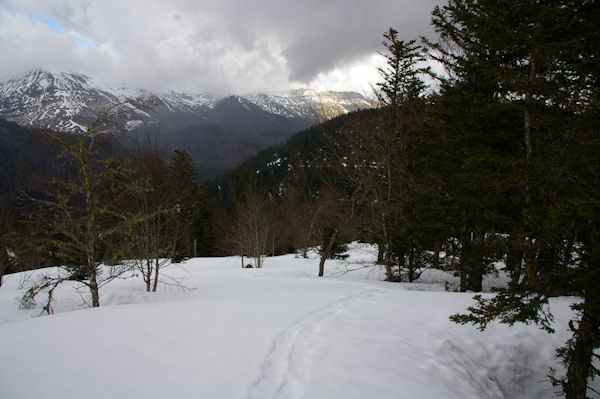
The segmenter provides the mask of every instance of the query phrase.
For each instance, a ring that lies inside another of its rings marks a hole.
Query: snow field
[[[342,261],[326,261],[326,278],[317,278],[318,259],[302,259],[289,255],[267,259],[263,269],[242,269],[239,257],[194,259],[165,268],[164,273],[188,288],[184,290],[168,283],[174,281],[166,277],[156,293],[146,293],[141,277],[114,281],[101,289],[101,308],[91,309],[81,302],[88,292],[78,292],[74,283],[56,290],[55,316],[37,317],[41,309],[18,309],[19,284],[25,275],[11,275],[0,290],[0,398],[232,398],[236,399],[315,398],[550,398],[554,391],[546,375],[550,365],[560,369],[553,352],[569,338],[567,323],[572,314],[568,306],[574,298],[556,298],[551,301],[557,333],[550,335],[533,326],[492,324],[485,332],[449,322],[448,315],[464,311],[472,301],[472,294],[444,292],[444,273],[437,271],[425,275],[417,284],[382,283],[383,271],[378,268],[362,268],[358,262],[372,257],[368,247],[354,245],[350,265]]]

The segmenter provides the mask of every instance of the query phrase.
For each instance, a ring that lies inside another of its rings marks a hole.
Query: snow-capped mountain
[[[19,79],[10,80],[0,85],[0,116],[25,126],[33,126],[53,129],[58,131],[71,132],[85,130],[87,124],[92,119],[96,109],[110,103],[118,100],[115,96],[90,82],[85,76],[81,75],[64,73],[53,75],[47,72],[37,70],[29,73]]]
[[[296,90],[286,95],[275,96],[262,94],[242,97],[233,95],[221,96],[172,92],[164,93],[153,93],[149,91],[126,88],[113,88],[98,84],[85,75],[73,73],[53,73],[37,70],[0,84],[0,116],[25,126],[32,126],[73,133],[84,131],[99,112],[110,104],[118,102],[128,103],[132,111],[125,122],[129,129],[145,123],[159,124],[166,134],[189,126],[206,124],[216,118],[211,115],[225,104],[231,105],[236,102],[249,111],[262,111],[279,117],[305,120],[307,125],[315,121],[356,110],[374,106],[371,101],[357,93],[345,92],[317,92],[310,90]],[[137,109],[135,104],[140,102],[146,104],[151,104],[150,109]],[[220,113],[227,112],[221,108]]]
[[[173,92],[159,93],[128,88],[112,88],[95,82],[87,76],[74,73],[52,73],[38,70],[0,84],[0,117],[27,127],[39,127],[59,132],[76,133],[84,132],[103,110],[116,103],[122,103],[126,112],[120,116],[118,123],[126,130],[140,132],[147,131],[158,132],[171,149],[185,149],[193,158],[202,178],[209,178],[237,165],[264,148],[282,142],[294,133],[309,127],[319,121],[352,111],[373,106],[371,101],[356,93],[340,92],[317,92],[309,90],[297,90],[285,95],[276,96],[259,94],[250,96],[194,94]]]

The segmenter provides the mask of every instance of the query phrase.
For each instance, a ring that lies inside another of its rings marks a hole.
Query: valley
[[[272,95],[260,94],[244,96],[179,93],[175,92],[155,93],[145,90],[122,87],[114,88],[100,84],[82,74],[61,72],[55,73],[39,70],[34,70],[22,76],[0,84],[0,117],[24,126],[47,129],[61,133],[83,133],[101,112],[112,104],[122,103],[125,110],[111,128],[112,132],[126,137],[125,141],[148,134],[160,136],[164,146],[171,150],[184,149],[191,155],[201,180],[213,178],[234,167],[264,148],[284,142],[294,133],[307,128],[324,119],[362,109],[374,107],[374,102],[357,93],[347,92],[316,92],[312,90],[295,90],[283,95]]]

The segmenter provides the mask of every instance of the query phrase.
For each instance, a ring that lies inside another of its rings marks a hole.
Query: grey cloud
[[[286,89],[292,82],[307,83],[320,74],[368,56],[381,49],[382,33],[390,26],[398,29],[402,38],[407,39],[431,33],[430,12],[442,0],[337,0],[321,1],[232,0],[210,1],[180,0],[165,2],[158,0],[55,0],[51,2],[40,0],[3,0],[0,17],[11,23],[0,30],[3,34],[0,43],[4,52],[0,57],[3,65],[9,60],[15,60],[15,69],[42,64],[73,70],[82,69],[93,76],[101,76],[110,81],[157,89],[172,89],[192,91],[273,91]],[[69,38],[34,27],[13,23],[24,15],[49,17],[58,20],[64,28],[95,43],[97,47],[84,49],[69,45]],[[61,51],[39,51],[41,45]],[[12,29],[10,34],[2,29]]]

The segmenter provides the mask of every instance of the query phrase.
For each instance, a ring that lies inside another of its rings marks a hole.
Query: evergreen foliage
[[[567,376],[554,379],[569,399],[586,397],[586,380],[597,372],[592,366],[593,348],[597,347],[599,334],[598,293],[589,284],[598,284],[597,229],[589,223],[596,223],[600,208],[595,191],[599,158],[588,151],[597,152],[597,117],[592,115],[597,106],[599,67],[592,71],[589,66],[598,62],[598,46],[589,42],[591,18],[599,16],[594,2],[580,1],[539,2],[534,0],[511,3],[470,0],[456,0],[434,10],[432,21],[441,38],[439,43],[428,43],[433,56],[445,65],[449,74],[443,81],[437,116],[440,140],[457,141],[456,173],[451,175],[448,189],[457,211],[463,210],[463,216],[456,219],[464,234],[458,234],[463,252],[477,243],[472,238],[480,236],[479,246],[496,232],[507,234],[513,283],[490,300],[478,297],[478,305],[469,309],[471,313],[452,317],[457,322],[471,322],[483,328],[494,318],[508,323],[533,321],[551,330],[546,306],[549,296],[569,294],[579,296],[583,301],[575,307],[581,316],[571,324],[575,338],[558,353],[567,363]],[[483,251],[475,251],[477,264],[468,262],[462,266],[468,274],[492,251],[483,247]]]

